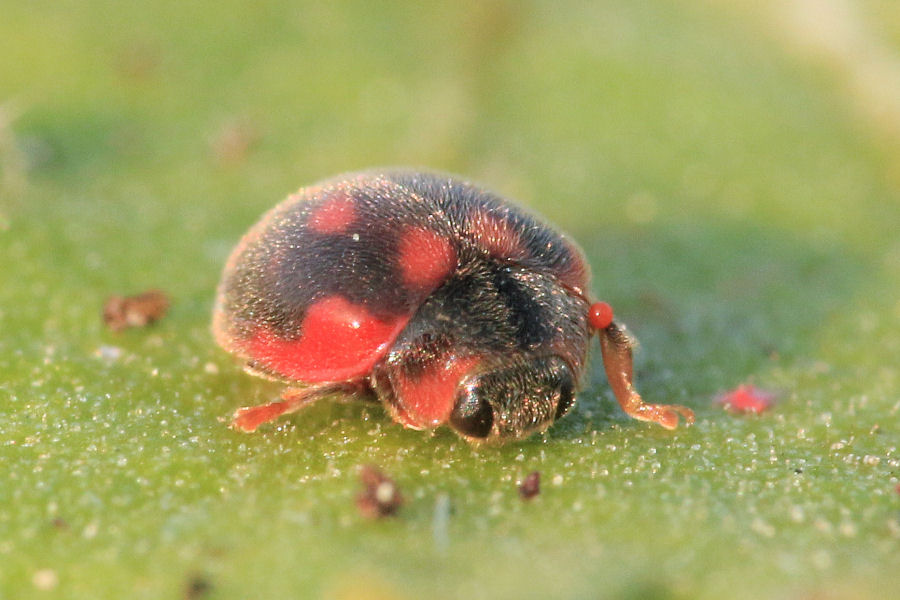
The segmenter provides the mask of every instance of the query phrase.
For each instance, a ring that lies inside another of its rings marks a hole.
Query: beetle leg
[[[599,331],[600,343],[605,370],[611,387],[624,412],[635,419],[657,423],[667,429],[676,429],[679,415],[689,424],[694,422],[694,412],[685,406],[675,405],[649,404],[644,402],[641,397],[633,388],[633,365],[632,354],[633,342],[623,329],[614,322]]]
[[[281,400],[265,404],[239,408],[234,414],[231,426],[243,432],[253,432],[262,424],[272,421],[285,414],[294,412],[326,396],[343,391],[357,391],[358,386],[351,384],[340,384],[328,383],[319,385],[301,388],[286,388],[282,394]]]

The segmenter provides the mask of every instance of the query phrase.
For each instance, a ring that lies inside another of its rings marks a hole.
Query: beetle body
[[[245,431],[336,390],[372,391],[396,421],[409,428],[428,429],[447,424],[469,440],[502,440],[520,438],[544,429],[571,408],[584,373],[591,334],[597,329],[586,294],[590,273],[580,249],[569,239],[502,198],[465,181],[447,175],[397,170],[348,174],[301,190],[270,211],[248,232],[229,258],[218,293],[212,328],[219,344],[245,361],[252,372],[289,383],[282,401],[238,411],[234,424]],[[609,357],[618,356],[622,393],[639,397],[630,387],[631,342],[612,322],[601,327],[609,330]]]

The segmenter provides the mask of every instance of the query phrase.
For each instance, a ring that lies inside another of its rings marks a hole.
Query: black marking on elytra
[[[553,334],[552,321],[547,313],[546,307],[541,304],[541,298],[535,294],[535,290],[531,287],[524,285],[511,276],[511,268],[500,268],[495,273],[495,284],[499,294],[509,311],[509,319],[516,329],[516,337],[522,349],[531,350],[550,340]]]
[[[510,226],[532,256],[521,260],[526,268],[550,274],[564,273],[574,259],[562,236],[498,196],[465,182],[436,175],[399,171],[368,180],[339,181],[310,190],[307,197],[298,194],[272,211],[263,222],[267,225],[255,241],[251,242],[224,288],[225,309],[233,314],[232,323],[238,337],[248,337],[261,323],[287,339],[296,337],[308,306],[325,296],[340,295],[352,302],[365,305],[376,316],[386,317],[411,313],[426,299],[421,292],[402,286],[395,268],[398,242],[408,226],[430,230],[452,241],[462,264],[471,264],[472,257],[486,258],[473,238],[472,221],[479,211],[487,211]],[[355,219],[340,233],[320,233],[307,226],[310,217],[337,193],[353,205]],[[510,305],[517,315],[514,319],[525,345],[533,345],[541,335],[537,317],[528,317],[520,299]],[[504,291],[519,298],[524,294],[504,283]]]

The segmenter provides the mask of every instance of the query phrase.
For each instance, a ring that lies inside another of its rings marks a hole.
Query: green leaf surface
[[[890,2],[849,2],[827,9],[804,3],[567,2],[329,3],[259,2],[52,2],[0,3],[0,555],[0,598],[216,598],[883,598],[900,589],[900,124],[900,14]],[[611,304],[641,342],[636,383],[648,401],[684,403],[697,411],[697,425],[670,432],[623,416],[606,385],[598,350],[575,411],[545,434],[502,446],[471,447],[444,428],[430,433],[401,429],[376,403],[324,401],[250,435],[227,428],[233,409],[277,398],[279,386],[250,377],[211,340],[209,325],[213,292],[229,249],[263,212],[300,186],[343,171],[397,163],[462,173],[528,205],[573,235],[585,247],[594,271],[594,293]],[[171,295],[172,309],[157,325],[114,334],[99,317],[106,297],[156,287]],[[368,522],[357,512],[358,467],[376,464],[395,479],[407,501],[396,518]],[[716,395],[746,382],[778,393],[779,403],[761,416],[732,415],[713,403]],[[542,475],[541,495],[525,503],[516,486],[532,470]]]

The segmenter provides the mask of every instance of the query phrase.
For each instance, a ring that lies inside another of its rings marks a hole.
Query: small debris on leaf
[[[748,384],[744,385],[742,384],[735,389],[720,395],[716,399],[716,403],[728,410],[735,413],[753,413],[758,414],[770,408],[774,405],[776,398],[774,393],[765,391]]]
[[[374,466],[366,465],[361,468],[359,475],[365,489],[357,497],[356,504],[361,514],[366,518],[375,519],[394,515],[403,503],[403,498],[395,482]]]
[[[519,491],[520,497],[524,500],[529,500],[540,494],[540,472],[534,471],[527,476],[522,482],[519,487]]]
[[[212,585],[208,579],[199,574],[193,574],[188,579],[185,585],[183,596],[185,600],[198,600],[209,594],[212,590]]]
[[[120,331],[132,327],[144,327],[158,320],[164,316],[170,305],[168,296],[160,290],[149,290],[136,295],[124,297],[115,295],[108,298],[103,308],[103,322],[114,331]]]

